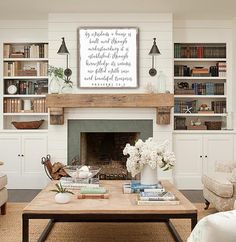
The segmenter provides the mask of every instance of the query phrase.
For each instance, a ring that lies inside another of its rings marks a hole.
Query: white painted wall
[[[154,36],[157,38],[157,44],[162,54],[156,58],[157,68],[163,71],[168,78],[167,89],[173,92],[173,56],[172,23],[172,14],[50,14],[48,20],[49,52],[49,64],[56,66],[60,66],[65,68],[66,62],[65,56],[59,56],[57,53],[61,43],[61,37],[65,37],[66,43],[70,53],[70,67],[73,71],[72,78],[75,88],[75,92],[80,93],[141,93],[146,92],[145,85],[149,82],[156,82],[158,78],[149,76],[148,71],[151,66],[151,58],[148,54],[152,45]],[[77,29],[84,26],[113,27],[139,27],[139,55],[140,87],[137,89],[112,89],[108,90],[94,89],[77,89]],[[70,119],[152,119],[153,123],[154,137],[159,140],[169,139],[171,148],[172,138],[172,125],[162,126],[156,125],[156,116],[155,109],[148,109],[132,108],[130,109],[66,109],[65,120]],[[67,162],[67,122],[62,126],[49,126],[49,151],[55,161],[60,161]],[[170,177],[168,172],[163,175]]]

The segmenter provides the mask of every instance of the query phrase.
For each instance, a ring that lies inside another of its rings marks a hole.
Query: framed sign
[[[138,28],[107,28],[103,27],[95,28],[78,28],[78,77],[79,87],[84,88],[138,88]]]

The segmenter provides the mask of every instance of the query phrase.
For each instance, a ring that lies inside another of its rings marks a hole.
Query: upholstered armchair
[[[7,183],[7,176],[5,174],[1,173],[0,174],[0,206],[1,214],[4,215],[6,214],[6,207],[8,196],[8,195],[6,187]],[[0,161],[0,166],[4,164],[2,163],[4,162]]]
[[[203,195],[205,199],[206,203],[206,210],[209,206],[209,204],[211,204],[219,211],[221,211],[232,210],[234,206],[234,203],[236,199],[236,162],[228,162],[226,163],[218,163],[216,166],[215,172],[206,174],[202,176],[203,190]]]

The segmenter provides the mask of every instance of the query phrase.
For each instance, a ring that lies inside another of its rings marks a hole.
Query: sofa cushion
[[[206,188],[214,193],[220,197],[229,198],[233,196],[233,185],[230,181],[230,177],[231,175],[230,173],[218,172],[213,172],[215,173],[211,173],[203,175],[202,180],[202,182]]]
[[[7,176],[4,174],[0,173],[0,190],[6,186],[7,184]]]

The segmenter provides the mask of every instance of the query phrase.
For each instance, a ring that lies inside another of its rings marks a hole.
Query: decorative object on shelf
[[[54,189],[50,191],[58,193],[55,196],[55,200],[57,203],[64,204],[70,202],[71,198],[71,194],[73,195],[74,193],[70,191],[65,188],[62,187],[61,183],[57,184],[55,184],[55,185],[57,189]]]
[[[189,89],[189,84],[186,82],[178,82],[177,84],[178,88],[183,89]]]
[[[59,67],[49,66],[48,73],[51,78],[50,84],[49,85],[49,89],[51,94],[58,94],[60,92],[61,86],[61,81],[63,80],[64,76],[64,72],[63,68]]]
[[[202,124],[200,119],[198,118],[196,121],[192,120],[191,121],[191,125],[194,126],[200,126]]]
[[[156,69],[154,67],[155,62],[154,64],[155,55],[156,56],[161,54],[156,44],[156,38],[153,38],[154,42],[153,40],[153,45],[149,53],[150,56],[151,54],[152,58],[152,67],[149,71],[150,76],[155,76],[157,73]]]
[[[14,121],[10,122],[14,125],[15,128],[20,129],[37,129],[41,126],[44,121],[45,120],[40,120],[36,121],[20,121],[18,122]]]
[[[186,112],[184,113],[191,113],[192,107],[189,107],[187,104],[186,108],[182,109]]]
[[[85,27],[83,28],[79,28],[78,33],[78,43],[79,47],[78,58],[79,62],[78,75],[78,80],[80,88],[138,88],[138,50],[139,52],[138,43],[138,28],[132,27]]]
[[[154,84],[152,82],[148,82],[145,87],[147,93],[156,93],[156,88]]]
[[[160,71],[157,79],[157,93],[166,93],[166,88],[167,76],[162,72],[164,71]]]
[[[174,117],[174,129],[177,130],[186,130],[186,118],[184,117]]]
[[[32,104],[30,99],[24,99],[24,111],[28,111],[32,110]]]
[[[207,130],[221,130],[222,122],[223,121],[206,121],[205,124],[207,126]]]
[[[17,93],[17,89],[18,90],[16,85],[12,84],[13,85],[8,86],[7,90],[8,94],[13,95]]]
[[[136,142],[134,147],[127,143],[123,151],[123,155],[129,155],[126,164],[128,172],[131,172],[132,177],[140,173],[141,173],[141,184],[146,185],[154,185],[158,183],[157,174],[157,168],[160,167],[164,171],[166,171],[173,168],[175,160],[174,153],[167,151],[168,142],[166,141],[161,144],[153,141],[153,138],[149,138],[144,142],[140,139]]]

